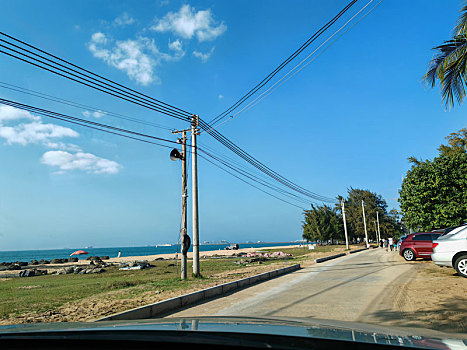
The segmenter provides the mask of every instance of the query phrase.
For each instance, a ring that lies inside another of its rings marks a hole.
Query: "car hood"
[[[131,332],[175,334],[185,332],[211,334],[232,334],[269,335],[289,337],[327,339],[368,343],[399,345],[409,347],[435,349],[467,349],[465,335],[444,333],[433,330],[389,327],[349,322],[293,318],[268,318],[236,317],[195,317],[193,318],[167,318],[144,320],[67,323],[50,323],[24,324],[0,326],[0,339],[5,339],[9,337],[37,336],[54,334],[58,336],[62,334],[100,334],[112,332],[114,334],[120,333],[131,334]]]

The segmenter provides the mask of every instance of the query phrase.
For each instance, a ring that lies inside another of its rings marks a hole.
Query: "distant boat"
[[[92,246],[87,246],[83,248],[87,249],[91,249],[94,247]]]
[[[168,243],[164,244],[156,244],[156,247],[168,247],[173,245],[171,244],[166,244]]]

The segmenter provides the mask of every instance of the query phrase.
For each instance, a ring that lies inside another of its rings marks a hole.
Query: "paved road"
[[[382,249],[372,249],[320,264],[307,267],[295,272],[242,290],[180,311],[167,316],[170,317],[213,316],[294,317],[311,317],[321,319],[364,322],[367,317],[377,310],[385,291],[396,278],[412,269],[414,265],[406,263],[394,252],[387,252]]]

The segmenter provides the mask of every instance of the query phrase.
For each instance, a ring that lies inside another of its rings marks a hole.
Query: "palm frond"
[[[454,37],[453,39],[446,41],[441,45],[433,48],[439,52],[430,62],[427,72],[423,78],[433,88],[436,84],[436,80],[440,81],[442,89],[442,95],[446,105],[446,109],[454,106],[454,98],[457,102],[461,103],[466,95],[464,86],[466,83],[467,53],[467,34],[462,34]]]
[[[457,23],[454,29],[454,35],[459,35],[466,34],[467,32],[467,1],[466,4],[462,7],[460,16],[459,17],[457,21]]]

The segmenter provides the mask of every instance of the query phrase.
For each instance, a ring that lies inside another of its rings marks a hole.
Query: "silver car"
[[[432,261],[437,265],[451,267],[455,268],[459,275],[467,278],[467,225],[464,225],[453,230],[446,234],[442,235],[433,241],[433,252],[431,255]]]

